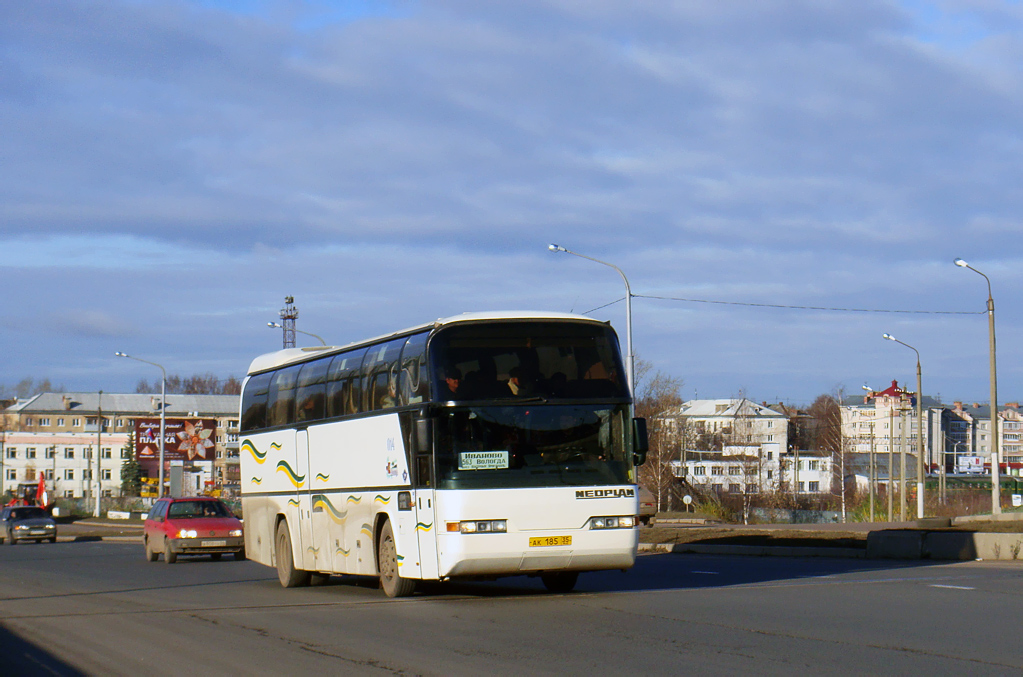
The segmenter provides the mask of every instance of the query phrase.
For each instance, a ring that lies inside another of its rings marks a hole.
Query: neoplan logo
[[[630,487],[625,489],[603,489],[577,490],[575,493],[575,499],[591,499],[635,497],[635,490]]]

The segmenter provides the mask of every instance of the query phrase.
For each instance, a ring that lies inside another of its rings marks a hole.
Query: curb
[[[849,558],[858,559],[865,558],[866,554],[864,550],[856,548],[833,547],[791,546],[755,546],[733,545],[685,544],[661,544],[641,543],[638,548],[639,552],[681,553],[721,555],[756,556],[801,557],[818,557]]]

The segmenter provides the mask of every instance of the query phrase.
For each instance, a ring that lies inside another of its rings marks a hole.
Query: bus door
[[[416,531],[419,550],[422,580],[437,579],[439,575],[437,544],[439,528],[436,518],[436,496],[433,469],[433,454],[428,451],[417,450],[415,455],[416,469],[416,488],[414,498],[414,507],[416,518]]]
[[[309,430],[303,429],[296,432],[296,457],[295,478],[292,482],[295,484],[299,518],[298,530],[292,530],[299,533],[300,560],[302,564],[301,569],[316,571],[318,567],[315,544],[313,539],[310,498],[310,487],[312,483],[310,475],[309,450]]]

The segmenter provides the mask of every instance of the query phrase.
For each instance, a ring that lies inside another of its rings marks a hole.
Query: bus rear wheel
[[[549,592],[556,593],[564,593],[571,592],[575,587],[578,577],[578,572],[558,572],[556,573],[550,573],[541,575],[541,580]]]
[[[276,546],[276,565],[279,579],[282,586],[286,588],[305,586],[309,584],[310,578],[309,572],[295,568],[292,550],[292,544],[287,522],[283,520],[278,524],[275,542]]]
[[[377,549],[378,569],[380,577],[381,586],[388,597],[403,597],[412,595],[415,588],[415,580],[401,578],[399,574],[396,547],[390,522],[385,522],[380,535]]]

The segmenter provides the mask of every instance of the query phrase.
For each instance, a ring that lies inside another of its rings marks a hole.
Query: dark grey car
[[[40,507],[26,506],[4,507],[0,513],[0,527],[4,536],[4,542],[9,545],[15,545],[18,541],[33,540],[40,542],[47,540],[52,543],[56,542],[57,532],[56,524],[46,511]]]

